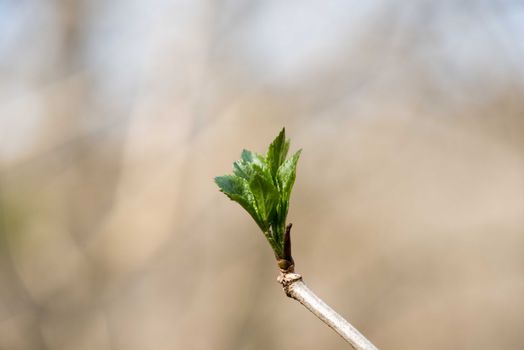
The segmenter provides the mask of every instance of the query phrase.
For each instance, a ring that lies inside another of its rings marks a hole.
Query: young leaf
[[[289,141],[285,139],[285,128],[283,128],[279,134],[275,139],[270,145],[266,156],[271,175],[273,179],[276,179],[278,169],[284,161],[287,155],[289,147]]]
[[[267,229],[267,225],[257,211],[255,199],[249,188],[248,182],[246,180],[234,175],[227,175],[223,176],[219,176],[215,178],[215,182],[223,193],[227,195],[232,200],[238,203],[248,212],[263,231]]]
[[[234,170],[233,169],[234,174],[247,180],[249,180],[253,175],[252,163],[248,163],[243,160],[239,160],[239,161],[234,162],[233,166]]]
[[[285,128],[279,134],[270,145],[265,156],[244,149],[241,154],[241,159],[233,163],[233,175],[218,176],[215,180],[220,189],[224,193],[232,200],[237,202],[251,215],[263,232],[266,238],[272,247],[277,257],[282,258],[284,254],[284,236],[290,196],[296,174],[296,167],[300,152],[295,153],[292,157],[286,160],[290,141],[285,139]]]
[[[277,189],[272,182],[270,177],[262,172],[256,172],[252,179],[249,181],[249,187],[254,197],[257,211],[264,222],[264,232],[268,229],[271,223],[271,217],[276,209],[276,205],[279,199],[279,194]]]
[[[296,169],[297,163],[301,153],[301,150],[299,150],[290,158],[286,160],[278,170],[277,176],[282,198],[285,202],[289,202],[292,189],[295,181],[296,175]]]
[[[247,163],[260,166],[261,167],[265,167],[266,165],[266,160],[264,156],[254,152],[244,149],[241,154],[241,160]]]

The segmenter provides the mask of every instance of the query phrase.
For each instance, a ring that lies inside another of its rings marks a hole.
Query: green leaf
[[[248,180],[252,177],[253,173],[252,164],[241,160],[234,162],[233,166],[234,168],[233,170],[234,174],[238,176],[247,180]]]
[[[286,225],[286,220],[288,212],[291,193],[296,177],[296,166],[302,150],[299,150],[290,158],[285,161],[279,168],[277,174],[277,181],[279,189],[280,199],[276,212],[277,219],[275,221],[275,225],[273,228],[278,242],[282,242],[284,238],[283,237]]]
[[[292,157],[286,160],[290,142],[285,139],[285,129],[284,128],[269,146],[266,156],[244,149],[241,154],[241,159],[233,163],[233,175],[218,176],[214,179],[221,191],[232,200],[237,202],[251,215],[263,232],[266,238],[272,247],[277,257],[283,257],[284,235],[291,191],[296,177],[296,167],[301,151],[296,152]]]
[[[265,157],[257,153],[244,149],[241,154],[241,158],[244,162],[249,163],[255,164],[261,167],[265,166],[266,161]]]
[[[292,189],[295,181],[296,175],[296,170],[297,164],[302,150],[298,150],[292,157],[285,161],[282,165],[278,170],[277,176],[282,198],[285,202],[289,202]]]
[[[267,162],[272,178],[276,180],[276,177],[278,169],[284,161],[287,155],[289,147],[289,140],[285,140],[285,128],[283,128],[279,134],[270,145],[267,154]]]
[[[279,198],[279,192],[272,182],[269,174],[265,173],[259,167],[258,170],[250,181],[249,184],[250,189],[254,197],[257,211],[264,222],[264,232],[271,226],[271,218],[274,214]]]
[[[215,182],[223,193],[227,195],[232,200],[240,204],[252,217],[262,230],[266,230],[267,225],[257,211],[256,202],[254,197],[249,188],[249,184],[245,179],[232,175],[225,175],[223,176],[219,176],[215,178]]]
[[[241,159],[233,163],[233,170],[234,174],[247,180],[251,179],[254,176],[255,172],[253,169],[254,166],[257,166],[261,168],[265,168],[265,161],[264,157],[253,152],[244,149],[241,155]]]

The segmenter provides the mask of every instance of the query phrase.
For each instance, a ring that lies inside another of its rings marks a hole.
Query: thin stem
[[[345,319],[330,307],[321,299],[309,289],[303,281],[301,275],[295,273],[283,271],[279,277],[278,280],[282,285],[287,296],[298,301],[346,340],[355,350],[379,350],[374,345]]]

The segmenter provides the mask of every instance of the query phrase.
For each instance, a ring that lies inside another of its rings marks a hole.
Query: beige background
[[[0,349],[156,349],[347,349],[342,340],[296,303],[286,299],[276,280],[277,273],[271,250],[249,215],[218,192],[212,177],[230,172],[243,147],[262,152],[282,126],[286,126],[293,150],[303,148],[288,220],[294,223],[293,246],[297,268],[311,288],[344,315],[381,349],[522,349],[524,316],[524,64],[524,7],[519,2],[501,1],[326,1],[36,1],[0,1]]]

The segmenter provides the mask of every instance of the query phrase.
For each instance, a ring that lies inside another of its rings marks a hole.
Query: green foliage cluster
[[[244,149],[241,154],[241,159],[233,163],[233,174],[216,177],[215,181],[221,191],[234,201],[240,204],[252,217],[261,229],[274,251],[277,258],[284,258],[284,235],[286,227],[286,219],[289,207],[290,196],[296,175],[296,168],[301,150],[286,159],[291,141],[285,139],[285,128],[280,133],[270,145],[265,156]]]

